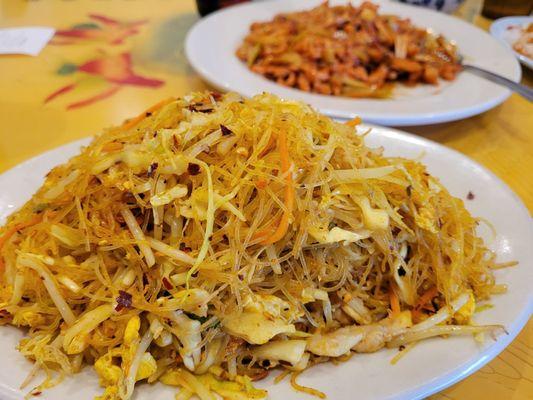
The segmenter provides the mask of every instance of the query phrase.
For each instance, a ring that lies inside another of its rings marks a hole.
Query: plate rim
[[[502,86],[498,95],[493,96],[482,102],[466,107],[442,112],[438,110],[416,114],[387,112],[387,114],[371,112],[358,113],[353,111],[334,109],[336,107],[313,105],[318,111],[333,118],[350,119],[360,115],[365,120],[376,124],[399,127],[404,126],[414,126],[435,124],[460,120],[483,113],[501,104],[513,93]],[[245,89],[239,90],[226,82],[218,79],[216,74],[209,73],[204,65],[194,57],[195,49],[193,39],[199,29],[226,14],[237,13],[242,9],[260,7],[269,1],[273,3],[277,0],[269,0],[265,1],[239,4],[231,7],[220,9],[198,20],[189,30],[186,35],[184,48],[186,57],[190,65],[200,76],[204,80],[219,90],[230,91],[237,91],[245,97],[251,97],[252,91]],[[455,17],[430,9],[409,4],[394,2],[393,6],[416,11],[423,14],[428,13],[443,19],[475,30],[485,35],[509,54],[509,61],[514,61],[512,80],[519,82],[522,75],[520,64],[505,45],[495,38],[488,32],[459,18]],[[327,96],[314,93],[308,93],[292,88],[284,87],[268,80],[268,83],[276,85],[281,89],[289,92],[278,96],[290,99],[294,96],[309,95],[309,100],[302,100],[308,102],[312,98],[319,102],[321,98],[329,99],[333,96]],[[363,0],[337,0],[336,3],[361,3]],[[386,0],[372,0],[379,5],[392,3]],[[249,74],[265,79],[261,76],[246,69]],[[288,0],[285,4],[292,2],[298,3],[302,0]],[[352,99],[356,109],[358,99]],[[261,90],[257,86],[253,89]],[[351,100],[348,98],[341,98],[345,100]],[[373,99],[360,99],[364,101]],[[375,108],[380,108],[378,103]]]
[[[522,307],[517,317],[505,327],[509,330],[509,335],[501,335],[495,342],[484,348],[462,363],[454,366],[447,373],[436,376],[431,380],[421,385],[409,388],[386,399],[405,400],[417,400],[441,391],[464,379],[484,366],[498,355],[513,341],[530,319],[533,313],[533,291],[527,299],[528,301]],[[480,169],[486,174],[498,185],[498,189],[503,190],[512,197],[519,209],[520,213],[529,218],[529,236],[533,239],[533,223],[529,210],[519,196],[501,179],[490,170],[461,152],[442,144],[414,134],[396,129],[372,124],[363,124],[360,128],[370,128],[381,137],[400,140],[439,152],[443,151],[461,159]],[[69,159],[77,154],[80,148],[89,144],[95,136],[88,136],[48,150],[25,160],[0,174],[0,183],[6,175],[16,174],[18,170],[30,166],[34,163],[44,162],[49,157],[62,151],[68,150],[66,153]],[[19,394],[13,392],[13,390],[2,382],[0,382],[0,397],[5,396],[9,399],[20,399]]]

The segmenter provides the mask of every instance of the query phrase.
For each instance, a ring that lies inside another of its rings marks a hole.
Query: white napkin
[[[55,28],[45,27],[18,27],[16,28],[8,28],[0,29],[0,54],[22,54],[34,56],[39,54],[53,36],[55,32]]]

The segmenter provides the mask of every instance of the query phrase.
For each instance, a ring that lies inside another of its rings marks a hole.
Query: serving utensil
[[[497,84],[504,86],[513,91],[519,94],[528,100],[533,102],[533,89],[526,86],[484,69],[473,65],[463,63],[463,58],[464,57],[460,56],[459,61],[465,71],[468,71]]]

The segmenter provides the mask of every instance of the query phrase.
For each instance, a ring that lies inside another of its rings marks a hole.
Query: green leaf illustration
[[[101,28],[98,24],[90,22],[88,23],[83,23],[77,24],[72,27],[72,29],[84,30],[101,29]]]
[[[62,75],[68,75],[74,73],[77,69],[77,65],[76,65],[72,63],[65,63],[57,70],[57,74]]]

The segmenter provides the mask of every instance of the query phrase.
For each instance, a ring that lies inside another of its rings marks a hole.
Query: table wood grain
[[[165,96],[183,95],[191,91],[204,90],[206,86],[187,64],[183,49],[183,41],[187,31],[198,18],[193,0],[168,1],[114,0],[101,1],[79,0],[8,0],[0,2],[0,26],[51,25],[62,32],[38,57],[16,56],[0,56],[0,172],[44,151],[100,131],[138,113]],[[491,170],[509,185],[532,211],[533,209],[533,109],[531,104],[517,95],[513,95],[500,106],[481,115],[460,121],[432,126],[403,128],[408,131],[441,143],[465,154]],[[533,399],[533,320],[528,324],[514,342],[500,355],[486,366],[461,382],[430,398],[434,400],[453,399],[487,400],[506,399],[518,400]],[[458,14],[486,29],[491,22],[478,16],[480,5],[479,0],[469,0]],[[106,33],[98,37],[74,39],[68,34],[83,26],[100,28]],[[531,85],[531,73],[525,71],[523,81]],[[95,64],[108,66],[101,70],[93,68]],[[98,96],[107,98],[98,102]]]

